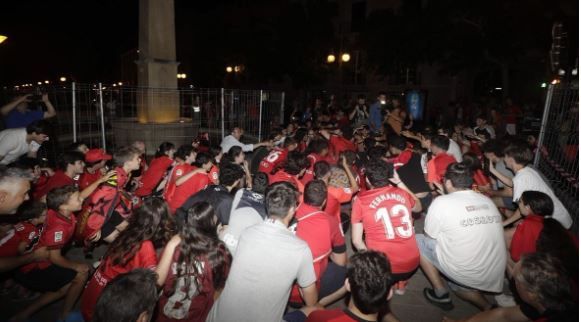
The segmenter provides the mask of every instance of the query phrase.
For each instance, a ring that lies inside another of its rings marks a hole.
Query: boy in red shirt
[[[352,141],[352,132],[351,128],[347,126],[333,131],[323,130],[319,132],[324,138],[328,140],[329,144],[329,153],[332,159],[336,161],[341,153],[345,151],[357,151],[357,147]]]
[[[170,208],[172,215],[180,207],[181,207],[186,200],[200,191],[210,184],[210,180],[208,176],[208,172],[212,168],[213,164],[208,153],[198,153],[196,157],[195,166],[184,167],[184,173],[180,168],[173,171],[173,175],[175,178],[175,190],[172,196],[166,199]]]
[[[54,175],[50,177],[44,185],[36,187],[34,193],[34,199],[39,200],[46,196],[48,192],[53,189],[69,185],[76,185],[77,183],[76,179],[83,173],[85,164],[84,162],[85,156],[81,152],[73,151],[69,151],[63,153],[60,157],[58,163],[58,170],[55,171]]]
[[[346,265],[347,259],[345,241],[343,235],[339,229],[339,223],[335,218],[330,216],[322,210],[327,199],[327,188],[324,182],[320,180],[312,180],[306,185],[305,190],[304,201],[297,209],[295,216],[297,221],[296,228],[296,235],[307,243],[311,251],[313,258],[313,263],[317,280],[317,287],[321,290],[321,280],[328,267],[335,272],[330,275],[334,276],[335,285],[324,285],[325,292],[319,292],[319,298],[321,299],[333,293],[341,288],[344,277],[344,269],[340,269]],[[294,285],[290,301],[294,303],[302,303],[298,287]],[[336,265],[328,266],[330,257],[339,267]]]
[[[284,141],[283,148],[276,147],[272,149],[266,157],[260,162],[259,166],[258,171],[266,173],[269,177],[278,170],[278,169],[286,160],[288,153],[293,151],[297,149],[298,145],[294,138],[288,136]]]
[[[156,193],[158,188],[162,182],[166,173],[170,168],[174,162],[173,158],[176,151],[175,146],[169,142],[163,142],[159,147],[154,159],[151,162],[141,177],[138,188],[135,190],[134,194],[139,197],[145,197]]]
[[[64,297],[64,304],[59,319],[71,318],[79,313],[71,313],[75,303],[82,291],[88,276],[89,268],[86,264],[72,261],[63,256],[62,251],[70,242],[74,235],[76,219],[73,213],[81,209],[83,201],[76,187],[70,185],[52,190],[48,193],[47,199],[48,213],[40,239],[35,248],[46,247],[50,250],[48,260],[29,264],[22,267],[16,275],[17,280],[26,287],[32,290],[44,292],[37,300],[12,318],[16,320],[25,320],[37,311],[46,305]]]
[[[85,164],[86,164],[84,173],[80,176],[79,181],[79,189],[82,190],[86,188],[103,176],[105,173],[106,167],[105,169],[106,162],[112,159],[111,155],[105,153],[105,151],[101,149],[90,149],[85,155]]]
[[[412,213],[422,211],[422,206],[418,199],[399,178],[396,172],[391,169],[383,160],[369,161],[366,167],[366,176],[370,190],[361,193],[352,200],[352,237],[353,245],[359,250],[371,249],[383,252],[389,258],[394,274],[394,282],[405,282],[398,286],[403,290],[405,283],[414,273],[420,263],[420,255],[415,236],[413,224]],[[362,239],[365,231],[365,241]]]
[[[283,181],[288,182],[294,185],[302,195],[304,191],[304,185],[300,179],[301,177],[305,175],[306,170],[310,165],[309,161],[302,152],[294,151],[288,154],[286,163],[283,169],[280,170],[273,175],[269,179],[270,184]],[[299,198],[302,200],[302,197]]]
[[[455,158],[451,155],[447,154],[447,151],[449,147],[449,139],[442,135],[438,135],[431,138],[430,143],[430,149],[433,155],[432,159],[427,163],[427,182],[431,185],[432,191],[435,187],[435,184],[441,184],[444,176],[449,165],[456,162]]]
[[[329,185],[329,180],[331,176],[331,167],[328,162],[320,161],[315,164],[314,170],[316,179],[322,180],[326,184],[328,193],[325,208],[325,212],[334,218],[339,222],[341,222],[341,204],[350,202],[354,194],[358,192],[359,187],[348,166],[346,160],[343,156],[340,162],[349,180],[350,187],[346,188],[338,187]]]
[[[42,225],[46,222],[47,209],[46,204],[37,201],[33,201],[26,204],[22,212],[19,217],[22,221],[13,226],[14,227],[16,234],[20,240],[19,251],[20,255],[26,253],[32,250],[39,241],[40,235],[42,231]]]
[[[318,139],[311,142],[306,150],[312,151],[307,157],[310,163],[309,167],[306,170],[304,175],[302,176],[301,181],[304,185],[310,181],[314,179],[314,164],[319,161],[325,161],[327,156],[329,152],[329,145],[327,141],[322,139]]]

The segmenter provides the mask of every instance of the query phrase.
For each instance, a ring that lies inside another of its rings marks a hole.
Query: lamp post
[[[348,63],[351,59],[351,55],[347,52],[340,53],[339,58],[341,59],[337,59],[337,58],[332,51],[326,58],[326,62],[329,64],[334,64],[337,60],[339,72],[339,84],[341,88],[343,85],[343,73],[342,66],[344,63]]]
[[[8,38],[7,36],[1,35],[0,36],[0,44],[7,40]]]

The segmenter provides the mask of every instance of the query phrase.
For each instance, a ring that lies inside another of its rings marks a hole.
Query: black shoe
[[[451,298],[449,294],[447,294],[441,297],[436,296],[436,295],[433,289],[429,288],[424,288],[423,293],[424,297],[432,304],[436,306],[437,306],[443,310],[448,311],[452,310],[454,307]]]

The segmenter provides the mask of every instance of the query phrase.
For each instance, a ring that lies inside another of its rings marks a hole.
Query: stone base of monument
[[[148,155],[153,155],[162,142],[167,141],[175,144],[176,148],[183,144],[190,144],[197,135],[198,131],[198,127],[194,125],[191,119],[184,118],[177,122],[169,123],[139,123],[136,118],[119,118],[112,121],[112,127],[114,138],[115,146],[118,147],[130,145],[137,140],[145,142]]]

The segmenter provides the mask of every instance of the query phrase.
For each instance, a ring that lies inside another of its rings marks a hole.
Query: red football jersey
[[[544,218],[541,216],[532,214],[525,217],[523,221],[516,227],[510,246],[510,256],[514,262],[518,262],[523,254],[530,253],[534,253],[536,250],[536,244],[544,225]]]
[[[41,231],[38,227],[27,221],[24,221],[19,223],[14,226],[15,231],[21,242],[25,242],[27,246],[27,249],[31,249],[39,240],[40,235]]]
[[[331,216],[335,218],[340,222],[341,221],[340,212],[341,208],[341,204],[351,201],[353,194],[352,190],[349,188],[340,188],[332,186],[327,187],[328,192],[327,197],[327,202],[325,208],[325,212]]]
[[[365,242],[368,249],[380,251],[387,255],[394,273],[403,273],[413,271],[419,264],[420,255],[416,242],[411,212],[415,202],[411,195],[400,188],[389,186],[371,190],[361,193],[353,199],[351,223],[362,223],[365,235]]]
[[[306,170],[304,175],[300,180],[303,184],[304,185],[305,185],[309,182],[314,179],[314,166],[316,162],[321,161],[328,161],[327,159],[315,153],[310,153],[307,157],[310,163],[309,167]]]
[[[39,199],[43,197],[49,193],[53,189],[62,187],[68,185],[73,185],[76,183],[75,180],[69,177],[61,170],[57,170],[52,177],[50,177],[46,183],[41,186],[37,186],[33,194],[34,199]]]
[[[151,241],[147,240],[142,243],[140,248],[131,260],[129,260],[125,266],[115,266],[106,258],[105,258],[88,283],[84,291],[81,302],[81,311],[85,320],[91,322],[95,306],[100,295],[107,284],[117,276],[138,268],[155,269],[157,264],[157,257],[154,245]]]
[[[72,213],[69,218],[68,218],[57,212],[51,209],[48,209],[46,219],[41,233],[39,242],[35,245],[34,249],[41,247],[46,247],[51,250],[54,249],[62,249],[71,241],[74,236],[77,219]],[[42,269],[46,268],[52,264],[49,260],[45,260],[39,262],[27,264],[19,269],[23,272],[27,272],[36,269]]]
[[[16,233],[15,229],[10,229],[4,237],[0,238],[0,257],[12,257],[20,255],[18,248],[21,242],[21,240]]]
[[[79,188],[81,191],[89,186],[99,179],[100,179],[102,175],[100,170],[98,170],[93,173],[89,173],[89,172],[85,170],[83,174],[82,173],[79,179]]]
[[[436,182],[441,184],[444,176],[449,165],[456,162],[454,157],[444,152],[443,152],[433,157],[430,161],[429,160],[427,165],[428,169],[427,176],[427,182],[432,183]]]
[[[306,322],[360,322],[364,320],[356,316],[346,308],[344,309],[333,309],[317,310],[311,313],[306,320]]]
[[[299,180],[298,180],[293,176],[287,173],[283,170],[280,170],[271,176],[271,181],[268,183],[271,184],[278,182],[288,182],[294,185],[298,190],[301,194],[304,192],[304,187],[303,183]],[[301,200],[302,200],[302,196],[301,195]]]
[[[351,151],[356,152],[357,148],[355,144],[349,140],[341,136],[335,135],[331,135],[330,139],[329,140],[329,147],[330,153],[333,157],[334,159],[338,159],[340,153],[344,152],[345,151]]]
[[[328,264],[328,259],[333,249],[344,249],[345,243],[344,237],[339,231],[339,226],[337,221],[332,219],[328,214],[315,207],[302,203],[297,210],[295,216],[298,222],[296,228],[296,236],[307,242],[313,257],[313,264],[317,280],[317,287],[319,287],[319,281]],[[291,294],[291,302],[295,302],[300,303],[302,300],[297,286],[295,285]]]
[[[176,166],[172,169],[169,180],[166,186],[163,196],[167,202],[169,206],[172,213],[184,203],[191,194],[187,195],[191,187],[192,180],[200,179],[199,175],[195,175],[186,182],[179,186],[176,185],[176,181],[181,177],[196,169],[196,167],[189,164],[184,163]],[[206,186],[209,180],[207,175],[204,174],[202,175],[206,178],[203,180],[205,184],[202,188]],[[198,183],[194,182],[196,184]]]
[[[206,173],[198,173],[193,176],[181,185],[177,186],[173,197],[170,203],[168,202],[172,211],[173,212],[183,205],[188,198],[202,190],[210,184],[210,179]]]
[[[388,162],[391,162],[396,170],[408,163],[411,159],[413,155],[413,151],[410,149],[406,149],[403,151],[398,155],[390,159],[388,159]]]
[[[219,168],[215,165],[213,165],[208,174],[210,181],[213,185],[218,185],[219,183]]]
[[[259,166],[258,171],[263,172],[269,175],[281,164],[286,160],[288,153],[288,149],[274,148],[269,153],[260,163]]]
[[[150,195],[157,186],[162,180],[164,175],[173,162],[174,161],[165,155],[160,157],[153,159],[150,164],[148,169],[142,174],[139,188],[135,192],[136,196],[142,197]]]

